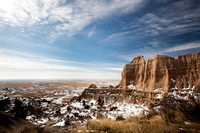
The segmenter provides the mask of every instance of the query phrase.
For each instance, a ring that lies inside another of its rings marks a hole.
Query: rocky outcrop
[[[91,84],[88,88],[97,88],[95,84]]]
[[[159,103],[161,99],[162,93],[158,92],[149,92],[141,91],[130,89],[125,90],[123,89],[105,89],[101,88],[93,89],[87,88],[89,89],[85,89],[82,94],[78,97],[72,99],[71,102],[75,100],[76,101],[82,101],[83,99],[87,101],[94,100],[99,102],[99,104],[103,103],[104,104],[112,104],[118,102],[124,102],[133,104],[137,104],[144,105],[149,107],[153,104],[157,104]]]
[[[178,56],[178,58],[176,59],[172,57],[162,55],[158,55],[154,57],[147,60],[146,59],[145,61],[143,56],[139,56],[135,58],[131,61],[131,63],[125,65],[125,66],[122,73],[122,78],[120,82],[119,87],[126,88],[130,85],[134,86],[134,88],[139,89],[143,91],[153,91],[156,89],[160,88],[162,91],[167,92],[171,90],[173,88],[183,89],[184,88],[190,88],[195,87],[195,91],[199,92],[200,90],[200,53],[195,53],[197,54],[190,54]]]

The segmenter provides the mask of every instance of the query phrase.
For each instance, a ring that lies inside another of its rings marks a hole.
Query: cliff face
[[[122,78],[120,82],[119,86],[123,88],[127,88],[127,86],[131,85],[135,86],[136,89],[140,89],[144,91],[153,91],[156,89],[161,88],[165,92],[170,91],[171,88],[175,88],[176,87],[179,89],[187,88],[191,88],[195,85],[195,90],[198,91],[200,90],[200,53],[195,53],[197,54],[190,54],[178,56],[178,58],[176,59],[172,57],[162,55],[158,55],[153,58],[147,59],[149,60],[144,60],[144,56],[139,56],[135,58],[131,61],[131,63],[125,65],[125,66],[122,73]]]

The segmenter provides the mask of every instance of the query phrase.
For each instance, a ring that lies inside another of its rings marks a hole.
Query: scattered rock
[[[84,108],[85,109],[90,109],[90,106],[89,105],[85,105]]]
[[[70,121],[67,117],[65,120],[65,126],[67,126],[71,125]]]
[[[79,117],[79,114],[78,113],[74,113],[72,114],[76,117]]]
[[[110,84],[108,88],[111,89],[113,89],[115,87],[111,85]]]
[[[104,99],[101,95],[98,99],[98,105],[102,106],[104,103]]]
[[[115,111],[118,107],[112,107],[111,106],[110,111]]]
[[[87,88],[93,88],[94,89],[98,87],[94,84],[92,84]]]
[[[72,110],[70,106],[68,106],[67,109],[68,113],[69,112]]]
[[[81,101],[83,102],[83,106],[87,105],[86,104],[85,100]]]
[[[117,116],[116,121],[120,121],[125,120],[122,116]]]

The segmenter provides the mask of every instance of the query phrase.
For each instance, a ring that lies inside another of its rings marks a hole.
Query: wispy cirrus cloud
[[[68,35],[69,36],[73,35],[81,30],[96,20],[101,19],[107,16],[115,14],[115,15],[124,14],[129,12],[133,12],[142,1],[143,0],[125,0],[122,2],[119,0],[112,0],[108,1],[104,0],[103,1],[95,0],[76,0],[72,1],[62,0],[32,0],[27,1],[21,0],[8,0],[0,2],[0,23],[1,27],[4,26],[10,26],[14,27],[32,26],[42,25],[46,27],[50,31],[49,35],[53,42],[57,37],[64,35]]]
[[[156,49],[151,47],[145,47],[137,50],[137,52],[134,52],[129,54],[125,54],[119,55],[119,58],[129,61],[130,61],[135,57],[139,55],[143,55],[146,59],[149,58],[151,58],[156,55],[161,54],[161,55],[164,54],[164,55],[167,54],[167,55],[174,52],[178,52],[186,50],[199,49],[200,49],[200,42],[192,42],[190,43],[180,44],[176,46],[172,46],[167,48],[163,48],[159,46],[158,45]]]
[[[32,25],[38,22],[44,22],[46,18],[50,17],[49,16],[49,13],[50,11],[63,3],[63,1],[51,0],[40,0],[42,1],[34,0],[25,1],[23,0],[14,0],[16,1],[11,0],[7,0],[5,1],[1,1],[0,4],[0,12],[1,24],[15,26],[23,26]]]
[[[109,40],[113,40],[114,39],[118,40],[119,38],[123,39],[127,39],[128,37],[132,36],[132,38],[141,39],[143,39],[147,37],[155,37],[159,38],[159,36],[164,36],[169,37],[174,36],[181,35],[193,32],[198,32],[200,29],[200,9],[198,6],[200,3],[198,0],[184,0],[175,2],[177,1],[170,2],[167,6],[155,8],[154,10],[143,15],[142,16],[133,18],[132,22],[131,22],[122,28],[122,31],[112,34],[106,38]]]
[[[9,70],[15,69],[24,70],[22,69],[31,70],[58,70],[62,71],[67,70],[79,71],[83,71],[86,69],[77,66],[71,65],[75,63],[74,62],[62,60],[50,58],[47,58],[39,56],[32,54],[26,53],[8,49],[1,49],[0,52],[0,69],[11,69]]]
[[[200,42],[191,42],[193,43],[189,43],[181,45],[180,45],[173,47],[170,48],[162,51],[162,53],[166,53],[180,51],[187,50],[191,49],[200,48]]]
[[[144,29],[143,29],[146,33],[148,36],[155,35],[163,34],[167,36],[171,36],[183,34],[191,32],[199,31],[200,29],[200,13],[199,15],[200,9],[196,4],[200,3],[195,0],[193,1],[188,0],[184,0],[182,1],[174,2],[172,3],[168,6],[164,8],[159,9],[158,11],[153,13],[149,13],[138,20],[144,25]]]

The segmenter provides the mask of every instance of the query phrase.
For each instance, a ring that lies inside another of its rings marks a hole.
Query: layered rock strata
[[[108,105],[111,104],[118,102],[120,103],[124,102],[127,103],[138,104],[150,107],[153,104],[157,104],[160,102],[162,95],[162,93],[160,92],[148,92],[136,90],[130,89],[125,90],[123,89],[105,89],[101,88],[95,89],[87,88],[89,89],[85,89],[82,94],[78,97],[74,97],[71,101],[79,101],[81,102],[83,100],[89,101],[93,99],[94,100],[99,102],[99,105],[104,104]]]
[[[172,88],[176,88],[180,89],[187,88],[191,88],[195,85],[195,91],[198,92],[200,91],[200,53],[195,53],[197,54],[190,54],[178,56],[178,58],[176,59],[172,57],[162,55],[158,55],[154,57],[147,60],[146,59],[145,61],[143,56],[139,56],[135,58],[131,61],[131,63],[125,65],[125,66],[122,73],[122,78],[120,82],[119,87],[123,88],[127,88],[127,86],[132,85],[137,89],[139,89],[143,91],[153,91],[158,88],[162,89],[162,91],[166,92],[171,91]]]

